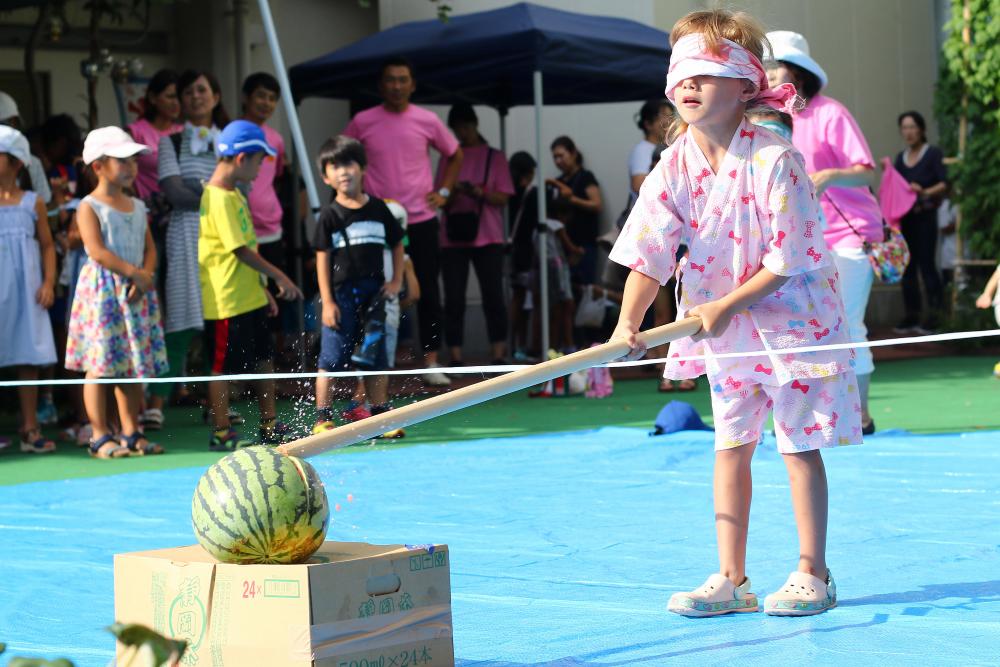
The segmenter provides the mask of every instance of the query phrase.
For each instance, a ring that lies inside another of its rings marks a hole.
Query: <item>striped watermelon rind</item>
[[[329,507],[324,486],[314,468],[305,460],[283,455],[270,447],[256,446],[239,450],[221,459],[207,470],[199,482],[192,501],[192,524],[199,543],[214,557],[222,562],[244,564],[284,564],[304,562],[323,544],[329,520]]]

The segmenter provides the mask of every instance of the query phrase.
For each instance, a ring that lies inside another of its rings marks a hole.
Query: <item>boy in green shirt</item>
[[[256,176],[265,155],[275,155],[262,130],[251,121],[237,120],[226,126],[217,140],[219,162],[201,198],[199,240],[199,268],[205,324],[203,346],[211,375],[271,372],[273,368],[273,352],[266,319],[277,314],[277,304],[264,285],[264,276],[272,279],[278,287],[276,297],[287,300],[303,298],[300,289],[279,269],[258,254],[257,242],[246,199],[236,188],[238,183],[251,183]],[[226,381],[208,382],[210,421],[212,432],[208,448],[213,451],[231,451],[254,443],[243,440],[229,423],[229,387]],[[260,414],[260,439],[263,444],[281,444],[290,434],[290,428],[276,419],[274,380],[259,380],[254,383]]]

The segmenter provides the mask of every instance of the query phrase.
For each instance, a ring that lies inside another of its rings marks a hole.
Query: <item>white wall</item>
[[[361,7],[357,0],[272,0],[270,5],[286,67],[326,54],[378,31],[378,13],[375,7]],[[178,32],[178,57],[184,66],[195,66],[211,69],[220,80],[224,101],[232,116],[240,113],[239,88],[243,79],[236,71],[236,43],[231,3],[227,0],[211,0],[209,9],[210,19],[200,34],[189,29]],[[311,163],[316,151],[326,138],[341,131],[349,120],[347,102],[312,98],[299,105],[299,117]],[[256,1],[252,0],[247,4],[246,33],[250,54],[248,71],[275,71]],[[205,7],[180,4],[177,9],[180,25],[195,25],[206,12]],[[271,123],[284,137],[291,158],[293,150],[290,131],[283,109],[280,105]]]
[[[876,160],[885,155],[894,156],[901,148],[896,122],[899,113],[912,109],[921,112],[927,120],[930,139],[935,142],[937,133],[933,110],[934,91],[937,77],[940,30],[939,19],[945,15],[935,0],[756,0],[656,0],[655,25],[668,32],[674,22],[687,12],[707,6],[746,11],[762,21],[769,30],[792,30],[802,33],[808,40],[812,56],[825,69],[830,81],[825,93],[844,103],[855,117],[867,139]]]
[[[36,52],[36,71],[50,76],[51,114],[69,113],[83,129],[87,127],[87,82],[80,73],[80,63],[90,55],[87,51],[50,50],[44,40]],[[98,125],[118,124],[120,120],[111,79],[103,74],[97,82]],[[149,76],[158,69],[172,64],[171,54],[151,54],[121,49],[113,49],[111,54],[117,58],[138,57],[144,64],[143,74]],[[0,49],[0,70],[24,71],[24,52],[22,48],[11,48],[6,45]],[[67,6],[66,17],[74,32],[86,32],[88,19],[79,2],[70,2]],[[4,25],[32,26],[38,13],[36,9],[25,9],[2,14]],[[154,8],[154,30],[170,30],[172,23],[170,12],[160,8]],[[101,25],[138,31],[142,27],[134,21],[128,20],[119,26],[106,21]],[[26,105],[27,100],[17,100],[20,105]],[[141,95],[141,91],[137,90],[135,95]]]

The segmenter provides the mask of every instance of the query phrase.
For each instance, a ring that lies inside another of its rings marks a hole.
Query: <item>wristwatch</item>
[[[449,188],[445,187],[441,187],[438,191],[439,195],[446,199],[450,196],[451,192]]]

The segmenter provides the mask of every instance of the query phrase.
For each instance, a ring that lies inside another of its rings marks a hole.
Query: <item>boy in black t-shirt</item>
[[[318,369],[326,372],[347,370],[351,361],[365,370],[384,370],[387,366],[385,342],[385,298],[399,294],[403,272],[403,231],[383,200],[365,195],[362,185],[366,161],[365,150],[360,142],[342,135],[326,141],[319,151],[318,164],[324,182],[336,191],[336,199],[321,211],[313,242],[317,255],[317,273],[322,305],[322,333]],[[332,385],[330,378],[320,374],[316,383],[317,419],[312,432],[317,433],[335,428],[330,401]],[[365,376],[366,393],[372,404],[372,415],[390,410],[387,397],[387,376]],[[387,247],[392,251],[393,279],[386,283],[383,267],[383,252]]]

